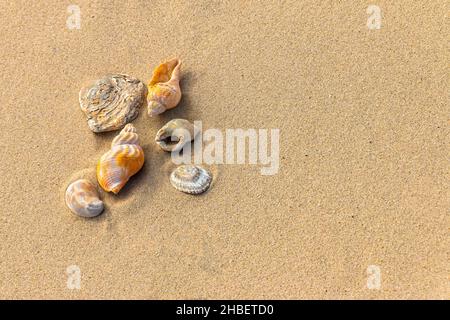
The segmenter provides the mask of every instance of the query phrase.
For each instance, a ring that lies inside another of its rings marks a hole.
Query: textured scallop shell
[[[94,217],[98,215],[103,211],[104,207],[103,203],[100,199],[96,187],[89,181],[84,179],[80,179],[70,184],[67,189],[65,195],[65,200],[67,205],[73,213],[83,217]]]
[[[212,180],[212,176],[209,171],[199,166],[189,165],[181,165],[174,170],[171,174],[170,179],[171,184],[178,190],[186,193],[193,194],[199,194],[205,192],[209,187]]]
[[[110,150],[101,157],[97,165],[97,178],[100,185],[105,191],[112,192],[116,194],[120,191],[127,182],[129,178],[138,172],[142,167],[144,163],[144,153],[138,142],[138,137],[136,130],[132,124],[127,124],[123,130],[113,139]]]
[[[146,90],[145,85],[139,80],[130,76],[121,74],[112,74],[95,81],[89,85],[82,88],[79,95],[79,100],[82,111],[86,114],[89,128],[95,132],[101,132],[117,130],[123,128],[123,126],[138,117],[139,109],[144,102]]]
[[[200,130],[195,126],[187,120],[183,119],[173,119],[165,125],[157,132],[155,140],[158,145],[164,150],[169,152],[181,150],[185,144],[195,139]]]
[[[148,85],[148,112],[149,116],[160,114],[169,109],[171,109],[177,106],[181,99],[181,89],[179,84],[180,78],[180,73],[181,61],[176,58],[161,64],[153,70],[152,78]]]

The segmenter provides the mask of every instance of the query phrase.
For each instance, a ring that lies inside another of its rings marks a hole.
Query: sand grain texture
[[[179,298],[449,298],[449,150],[448,7],[445,1],[378,1],[383,17],[381,30],[368,30],[366,7],[373,2],[355,1],[264,1],[128,1],[78,1],[81,11],[81,30],[69,30],[66,25],[68,1],[2,1],[0,5],[1,31],[0,158],[0,298],[148,298],[152,299]],[[148,82],[152,68],[165,59],[178,55],[183,61],[181,85],[184,93],[180,106],[150,120],[144,108],[134,122],[147,158],[144,167],[117,196],[102,194],[107,209],[99,218],[88,220],[74,216],[64,205],[64,188],[79,175],[95,178],[94,167],[117,133],[92,134],[78,105],[78,93],[84,82],[109,73],[125,73]],[[203,128],[281,128],[279,174],[263,177],[255,165],[218,165],[211,168],[215,178],[211,190],[198,198],[174,191],[167,177],[174,167],[168,155],[153,142],[157,130],[172,118],[203,120]],[[383,274],[381,290],[368,290],[366,270],[369,265],[379,265]],[[66,268],[77,264],[82,271],[81,290],[68,290]]]

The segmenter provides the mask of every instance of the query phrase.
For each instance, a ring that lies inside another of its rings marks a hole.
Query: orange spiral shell
[[[136,130],[132,124],[127,124],[123,130],[113,140],[110,150],[101,157],[97,165],[97,178],[100,185],[105,191],[117,194],[132,176],[138,172],[142,167],[144,163],[144,153],[138,142],[138,137]]]
[[[148,112],[149,116],[153,116],[162,113],[167,110],[176,107],[180,101],[182,95],[180,85],[179,86],[180,76],[181,60],[175,58],[161,64],[154,69],[151,81],[148,85]]]

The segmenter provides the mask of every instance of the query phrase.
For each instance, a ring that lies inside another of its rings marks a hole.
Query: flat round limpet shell
[[[94,132],[103,132],[117,130],[122,128],[137,117],[141,106],[145,100],[146,90],[146,86],[139,80],[130,76],[122,74],[111,74],[92,82],[80,90],[79,99],[81,109],[87,116],[89,128]]]
[[[182,94],[179,82],[180,82],[180,77],[181,59],[175,58],[161,64],[154,69],[152,77],[148,86],[148,95],[147,99],[148,103],[148,115],[151,117],[162,113],[177,106],[181,99]]]
[[[212,176],[210,172],[202,167],[193,165],[181,165],[172,172],[170,176],[170,181],[174,188],[180,191],[190,194],[200,194],[204,192],[208,189],[210,185],[212,180]]]

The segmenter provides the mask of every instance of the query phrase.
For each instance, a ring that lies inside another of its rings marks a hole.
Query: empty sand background
[[[449,298],[449,195],[448,6],[443,1],[135,1],[1,1],[0,6],[1,29],[0,156],[0,298],[150,298],[218,298]],[[162,60],[178,55],[183,61],[183,100],[177,108],[151,120],[143,109],[135,122],[147,158],[144,168],[118,196],[102,194],[107,208],[101,217],[89,220],[77,217],[67,209],[62,198],[67,184],[78,176],[92,177],[96,161],[108,148],[115,133],[92,134],[78,105],[78,92],[85,81],[113,72],[123,72],[148,82],[153,68]],[[280,171],[274,176],[261,176],[259,165],[213,165],[214,185],[207,194],[197,197],[174,191],[167,178],[174,166],[169,155],[160,150],[153,141],[157,129],[174,117],[203,121],[203,129],[252,128],[280,128]],[[382,9],[382,29],[368,30],[366,8],[373,3]],[[68,290],[66,268],[76,264],[81,269],[81,290]],[[370,264],[381,267],[381,289],[368,290],[366,270]],[[66,25],[71,3],[81,8],[81,30],[69,30]]]

